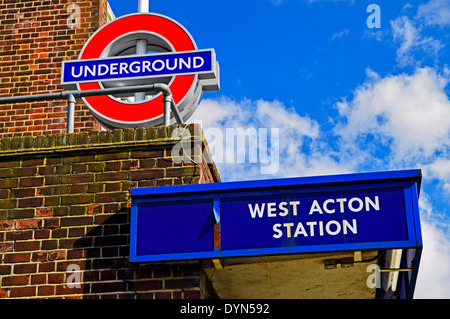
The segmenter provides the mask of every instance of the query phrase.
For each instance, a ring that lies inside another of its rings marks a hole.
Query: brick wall
[[[199,264],[154,265],[150,264],[130,264],[128,260],[129,249],[130,189],[136,187],[158,186],[221,181],[212,161],[198,125],[187,125],[198,148],[204,148],[203,156],[195,158],[200,165],[189,163],[175,164],[170,151],[179,140],[171,138],[172,132],[179,124],[167,127],[145,128],[97,132],[4,138],[0,143],[0,298],[203,298],[202,282],[203,274]],[[70,286],[76,274],[80,274],[81,280],[79,288]],[[82,272],[74,272],[78,266]]]
[[[107,21],[107,0],[42,0],[38,1],[24,0],[1,0],[0,5],[0,97],[54,92],[62,90],[60,86],[60,70],[62,61],[76,59],[82,47],[91,34]],[[0,138],[16,136],[34,136],[42,134],[57,134],[65,132],[66,114],[67,110],[66,101],[45,101],[31,104],[27,103],[8,105],[0,105]],[[75,119],[75,131],[85,131],[100,130],[100,126],[95,121],[84,104],[79,101],[76,106]],[[68,19],[75,16],[76,20]]]

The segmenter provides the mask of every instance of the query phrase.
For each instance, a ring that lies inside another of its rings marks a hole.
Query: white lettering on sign
[[[261,206],[258,204],[253,205],[248,203],[249,210],[252,218],[260,217],[259,218],[264,217],[264,212],[267,207],[267,217],[275,217],[278,215],[284,217],[289,213],[289,209],[285,206],[290,205],[292,208],[292,212],[294,216],[297,216],[297,207],[300,203],[300,201],[291,201],[289,202],[280,202],[277,207],[275,202],[271,202],[267,203],[262,203]]]
[[[124,62],[107,64],[81,65],[72,65],[70,71],[73,78],[87,77],[91,76],[93,77],[109,75],[124,75],[132,73],[135,74],[143,72],[144,73],[159,72],[166,69],[170,71],[182,71],[186,69],[193,70],[201,68],[205,62],[203,57],[196,56],[186,58],[180,57],[174,58],[172,63],[169,59],[158,59],[152,62],[146,60],[142,61],[135,61],[131,63]]]
[[[344,220],[341,222],[334,220],[329,221],[324,225],[323,221],[316,222],[316,221],[305,222],[306,228],[302,222],[294,223],[277,223],[273,225],[274,238],[280,238],[284,235],[288,238],[295,238],[301,235],[301,236],[305,237],[324,236],[325,233],[334,236],[340,234],[341,232],[346,235],[350,233],[357,234],[357,223],[355,218],[351,222]]]
[[[329,214],[336,213],[336,207],[341,214],[347,211],[347,209],[353,212],[359,212],[364,209],[366,211],[370,211],[372,207],[374,210],[379,211],[379,199],[377,195],[373,200],[368,197],[364,197],[364,201],[357,197],[352,198],[348,201],[346,198],[326,199],[321,206],[318,201],[314,200],[309,212],[309,216],[315,213],[323,214],[324,211]],[[347,203],[347,205],[344,204]]]
[[[329,198],[325,200],[313,200],[310,206],[303,210],[300,209],[300,201],[288,201],[274,202],[276,201],[248,204],[248,208],[252,219],[261,218],[285,217],[289,215],[296,216],[303,211],[309,215],[315,215],[319,216],[325,214],[345,213],[349,214],[363,212],[373,212],[380,211],[380,202],[378,196],[369,197],[369,195],[362,198],[358,197],[346,198]],[[349,234],[358,234],[357,220],[355,217],[350,219],[344,219],[324,221],[293,222],[277,223],[273,224],[273,238],[279,239],[283,237],[290,238],[295,238],[299,236],[307,237],[322,236],[328,235],[333,236],[340,234],[348,235]]]

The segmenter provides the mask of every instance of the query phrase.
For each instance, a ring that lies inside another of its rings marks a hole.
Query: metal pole
[[[181,116],[179,112],[173,99],[172,97],[171,102],[171,110],[173,113],[176,119],[179,124],[184,124],[184,121]]]
[[[138,39],[136,43],[136,54],[139,55],[143,55],[147,53],[147,40],[145,39]],[[149,12],[149,0],[139,0],[138,7],[138,11],[141,12]],[[136,102],[140,102],[145,101],[146,97],[145,92],[139,92],[135,93],[135,100]]]
[[[141,91],[148,92],[152,94],[156,94],[160,92],[165,93],[163,94],[171,95],[170,89],[167,84],[159,83],[152,84],[124,87],[118,87],[102,89],[82,91],[78,90],[60,91],[62,92],[53,93],[30,95],[15,96],[7,97],[0,97],[0,104],[7,104],[31,102],[50,100],[68,99],[69,95],[73,95],[76,99],[84,97],[95,96],[108,95],[124,93],[134,93],[137,91]]]
[[[147,51],[147,40],[145,39],[139,39],[141,40],[137,40],[136,47],[136,54],[139,55],[145,55]],[[145,92],[139,92],[135,93],[135,101],[137,102],[141,102],[146,100],[146,96]]]
[[[172,100],[172,98],[171,94],[168,94],[164,93],[164,99],[163,97],[164,107],[164,124],[165,126],[169,126],[170,124],[170,112]]]
[[[67,98],[68,103],[68,107],[67,126],[67,133],[69,134],[74,132],[74,117],[76,100],[73,94],[69,94]]]
[[[0,104],[7,104],[31,102],[50,100],[55,100],[64,99],[68,101],[68,111],[67,132],[71,134],[74,130],[74,115],[76,99],[78,98],[93,96],[109,95],[123,93],[147,92],[154,94],[162,92],[164,96],[163,100],[164,104],[164,125],[170,125],[171,109],[174,114],[174,116],[178,123],[185,124],[173,100],[169,85],[162,83],[156,83],[154,84],[125,87],[120,87],[83,91],[77,90],[63,91],[55,93],[41,94],[20,96],[4,97],[0,98]]]
[[[138,5],[138,12],[149,12],[149,0],[139,0]]]

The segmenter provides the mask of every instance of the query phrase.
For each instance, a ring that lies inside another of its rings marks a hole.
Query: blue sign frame
[[[130,252],[130,262],[141,262],[166,261],[213,258],[221,258],[245,256],[256,256],[280,254],[293,254],[323,252],[409,248],[416,248],[420,254],[422,242],[418,204],[421,180],[421,170],[405,170],[400,171],[309,177],[233,182],[142,188],[132,189]],[[241,217],[238,213],[233,221],[228,220],[232,214],[220,210],[223,202],[239,198],[248,199],[265,197],[270,198],[290,194],[294,196],[308,196],[308,194],[361,193],[373,194],[375,190],[400,190],[404,200],[404,234],[392,239],[392,236],[385,240],[381,237],[374,241],[363,237],[355,242],[344,242],[300,245],[289,243],[285,246],[269,247],[264,246],[238,249],[226,249],[224,236],[233,236],[233,232],[243,232],[240,228],[231,229],[226,225],[239,222]],[[218,247],[214,247],[214,219],[217,223],[222,243]],[[149,244],[148,238],[153,238],[152,245],[162,246],[156,250],[141,248]],[[151,213],[155,215],[145,222],[142,214]],[[175,236],[176,240],[166,245],[168,237]],[[196,246],[195,238],[201,238],[201,248]],[[158,226],[149,231],[153,218]],[[171,220],[165,227],[160,220]],[[195,209],[196,203],[203,205],[201,209]],[[169,209],[174,205],[179,205],[179,209]],[[181,232],[179,226],[184,227],[185,235]],[[153,205],[153,210],[142,209]],[[176,247],[183,242],[184,248]],[[167,212],[173,212],[174,216],[169,216]],[[196,216],[191,216],[194,211]],[[195,233],[193,238],[191,232]]]

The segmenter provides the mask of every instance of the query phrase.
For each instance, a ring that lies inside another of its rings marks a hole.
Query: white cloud
[[[450,2],[447,0],[430,0],[428,3],[420,5],[418,9],[418,13],[417,14],[419,18],[423,18],[426,24],[431,25],[438,25],[442,27],[449,26],[450,24]]]
[[[421,31],[418,27],[415,26],[415,23],[405,16],[402,16],[392,21],[390,21],[392,29],[394,41],[400,42],[400,46],[397,50],[397,62],[402,67],[409,65],[414,65],[421,62],[416,59],[415,53],[424,53],[436,59],[439,51],[443,46],[441,42],[431,37],[422,36]]]
[[[224,97],[215,100],[209,99],[203,100],[195,114],[191,117],[191,121],[201,121],[206,136],[215,129],[221,132],[222,137],[225,137],[227,128],[243,128],[243,130],[265,128],[278,128],[280,138],[276,146],[279,152],[279,167],[273,174],[267,175],[261,174],[260,167],[265,165],[259,159],[257,164],[249,163],[248,159],[245,163],[225,163],[226,154],[216,151],[214,137],[210,136],[211,141],[207,142],[213,145],[212,153],[221,174],[224,180],[239,180],[276,178],[349,172],[352,168],[347,164],[342,166],[336,159],[336,154],[328,149],[326,142],[322,140],[323,136],[319,124],[308,116],[301,116],[278,101],[269,102],[264,100],[252,101],[246,100],[236,101]],[[236,145],[231,145],[234,149],[230,149],[228,144],[223,146],[224,152],[237,152]]]
[[[438,157],[434,162],[427,166],[427,170],[428,168],[430,172],[430,175],[437,179],[441,181],[443,190],[448,194],[446,195],[450,195],[450,158],[444,158]]]
[[[330,40],[334,40],[342,38],[348,35],[350,31],[349,29],[344,29],[340,31],[333,34],[332,35],[330,38]]]
[[[374,39],[379,42],[383,40],[385,36],[385,32],[382,31],[384,30],[375,29],[375,28],[373,29],[368,29],[364,31],[364,37],[370,39]]]
[[[436,70],[429,68],[417,69],[413,75],[403,74],[381,78],[372,71],[368,70],[369,76],[368,81],[356,89],[352,101],[344,100],[336,104],[342,120],[335,128],[335,132],[341,138],[342,146],[354,152],[361,151],[367,156],[373,157],[375,155],[367,143],[377,142],[377,146],[387,147],[390,152],[390,159],[394,160],[393,164],[401,163],[406,164],[415,163],[419,160],[425,163],[438,152],[447,151],[450,146],[450,101],[444,90],[450,79],[444,75],[440,75]]]
[[[450,298],[450,270],[450,242],[444,233],[433,224],[427,221],[422,220],[421,224],[424,246],[421,258],[414,298],[418,299],[429,298]]]

